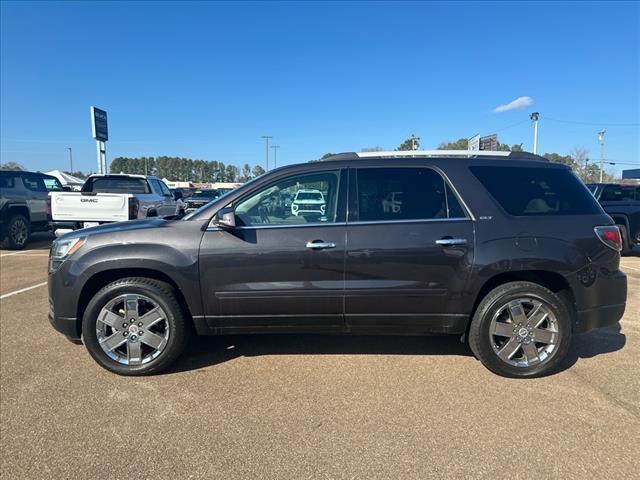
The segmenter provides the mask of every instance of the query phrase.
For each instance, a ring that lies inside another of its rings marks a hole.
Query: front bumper
[[[76,318],[57,317],[51,309],[48,316],[48,320],[55,330],[63,334],[71,341],[75,343],[81,343],[80,339],[81,337],[79,331],[77,320]]]
[[[62,306],[69,297],[69,295],[62,295],[57,292],[58,289],[53,280],[52,275],[49,275],[48,282],[49,303],[48,314],[48,319],[53,328],[64,335],[71,341],[75,343],[80,343],[81,331],[80,325],[75,316],[67,316],[63,314],[72,312],[63,312],[66,310],[59,305],[57,310],[53,299],[61,299]]]

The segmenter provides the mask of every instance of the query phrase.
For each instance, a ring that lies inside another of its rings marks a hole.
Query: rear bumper
[[[574,326],[574,333],[585,333],[597,328],[607,327],[616,324],[623,316],[625,309],[626,303],[609,305],[576,312],[576,322]]]

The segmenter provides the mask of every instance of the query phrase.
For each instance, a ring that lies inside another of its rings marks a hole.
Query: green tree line
[[[160,157],[139,157],[135,158],[123,157],[114,158],[110,165],[110,173],[144,174],[153,175],[175,181],[210,182],[244,182],[264,173],[264,169],[259,164],[252,167],[247,163],[240,168],[234,165],[226,165],[222,162],[215,161],[197,160],[179,157],[158,156]]]

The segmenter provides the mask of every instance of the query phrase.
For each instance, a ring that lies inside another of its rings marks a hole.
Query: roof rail
[[[361,152],[347,152],[334,155],[324,160],[346,160],[362,158],[441,158],[445,157],[456,158],[500,157],[515,159],[532,160],[547,160],[542,157],[528,152],[496,151],[480,151],[458,150],[418,150],[414,151],[383,151]]]

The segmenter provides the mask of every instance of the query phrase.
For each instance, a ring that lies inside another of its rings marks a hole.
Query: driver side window
[[[338,190],[340,171],[336,170],[292,176],[265,187],[243,199],[236,206],[235,211],[236,221],[239,226],[274,225],[302,225],[312,223],[332,223],[336,221]]]

